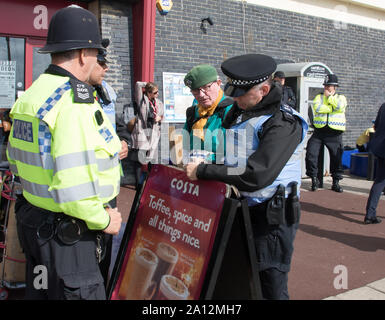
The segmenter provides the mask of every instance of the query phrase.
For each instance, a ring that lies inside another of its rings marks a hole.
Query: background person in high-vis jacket
[[[40,49],[40,53],[50,53],[52,62],[48,68],[16,102],[11,111],[12,125],[7,153],[12,172],[19,177],[24,193],[17,199],[15,209],[17,221],[18,234],[27,259],[26,286],[26,299],[105,299],[105,290],[99,264],[103,257],[103,233],[118,234],[122,219],[117,209],[106,208],[106,204],[119,193],[120,173],[119,153],[121,144],[110,121],[94,97],[92,87],[86,83],[97,62],[98,49],[103,49],[97,20],[91,12],[77,6],[70,6],[56,12],[50,22],[46,46]],[[46,267],[48,277],[46,288],[35,287],[35,266]]]
[[[339,85],[337,76],[334,74],[330,74],[325,77],[324,86],[324,92],[316,96],[313,102],[314,123],[314,132],[308,142],[306,156],[306,173],[312,180],[311,191],[317,190],[319,186],[319,182],[317,178],[318,168],[318,156],[322,145],[327,146],[330,156],[330,171],[333,179],[332,190],[338,192],[344,192],[339,184],[339,180],[341,180],[343,171],[342,164],[343,147],[342,144],[342,134],[346,128],[346,122],[345,113],[347,105],[346,96],[336,93],[336,89]]]

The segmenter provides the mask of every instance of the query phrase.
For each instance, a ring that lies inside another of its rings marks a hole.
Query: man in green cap
[[[189,87],[194,97],[193,105],[186,110],[186,122],[184,128],[188,133],[189,137],[189,155],[193,158],[197,158],[202,159],[207,162],[223,163],[224,151],[225,141],[224,143],[225,132],[222,126],[223,119],[232,106],[233,100],[225,96],[220,86],[222,82],[219,78],[215,68],[207,64],[204,64],[193,67],[185,77],[184,82],[187,87]]]

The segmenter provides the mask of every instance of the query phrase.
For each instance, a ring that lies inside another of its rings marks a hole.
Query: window
[[[5,152],[9,130],[9,121],[8,114],[16,99],[31,85],[33,81],[37,79],[40,74],[44,72],[50,62],[50,54],[39,54],[38,49],[44,45],[45,41],[41,39],[4,36],[0,36],[0,162],[6,160]]]
[[[17,96],[17,91],[25,91],[25,63],[24,65],[25,57],[25,40],[22,38],[0,37],[0,109],[7,108],[11,108]]]
[[[51,59],[49,54],[42,54],[38,53],[39,47],[34,46],[33,49],[33,62],[32,77],[32,81],[36,80],[39,76],[41,74],[44,72],[50,63]]]

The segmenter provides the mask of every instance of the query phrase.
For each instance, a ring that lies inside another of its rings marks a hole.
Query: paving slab
[[[381,280],[376,281],[368,284],[367,286],[376,290],[384,293],[385,295],[385,279],[381,279]]]
[[[336,296],[337,299],[342,300],[385,300],[385,293],[376,290],[367,286],[363,287],[348,291],[344,293],[342,293]]]

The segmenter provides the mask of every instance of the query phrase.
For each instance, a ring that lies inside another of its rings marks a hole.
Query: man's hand
[[[111,209],[113,208],[106,208],[106,210],[110,217],[110,222],[107,228],[102,231],[108,234],[116,235],[118,234],[121,227],[122,219],[121,214],[118,210],[117,208]]]
[[[184,168],[186,172],[186,174],[190,180],[198,180],[196,173],[197,173],[197,168],[199,164],[198,162],[194,162],[192,163],[188,163],[188,164],[184,166]]]
[[[120,160],[121,160],[127,157],[128,155],[128,145],[126,141],[122,140],[121,141],[122,147],[119,153],[119,156]]]
[[[327,97],[334,95],[336,91],[334,86],[325,86],[324,91],[324,95]]]

